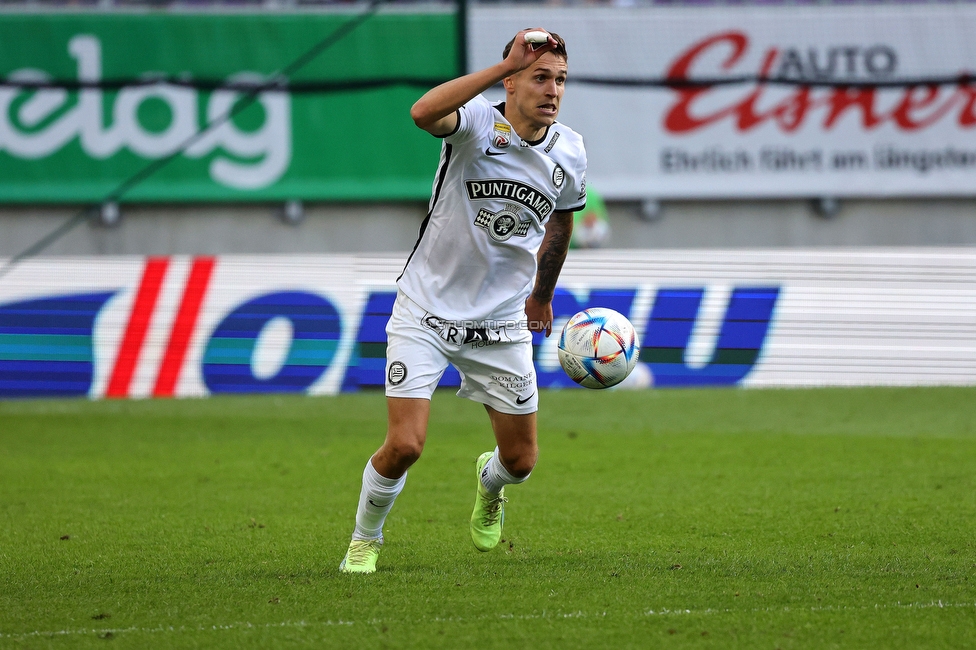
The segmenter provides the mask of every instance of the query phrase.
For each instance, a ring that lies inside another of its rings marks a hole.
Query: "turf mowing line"
[[[199,632],[242,629],[304,628],[308,627],[355,626],[355,621],[333,620],[313,622],[303,621],[286,621],[278,623],[253,624],[248,622],[193,627],[175,626],[148,628],[131,627],[127,628],[82,629],[51,631],[37,631],[15,634],[0,633],[0,639],[21,640],[34,637],[53,637],[60,636],[122,634],[126,633]],[[747,610],[729,608],[696,610],[686,609],[676,609],[648,610],[631,616],[662,616],[749,613],[783,613],[794,611],[826,612],[833,611],[857,611],[895,609],[976,608],[976,603],[944,603],[940,600],[926,603],[903,603],[854,606],[831,606],[764,608],[754,608]],[[603,618],[609,616],[607,611],[591,614],[580,611],[565,613],[547,613],[540,614],[504,614],[476,617],[435,617],[427,619],[410,619],[411,623],[461,623],[476,620],[539,620],[581,618]],[[387,619],[370,619],[364,624],[372,626],[403,621]]]
[[[753,613],[782,613],[794,611],[826,612],[833,611],[858,611],[894,609],[964,608],[976,608],[976,603],[944,603],[939,600],[927,603],[898,603],[891,605],[876,604],[872,606],[868,605],[854,606],[838,606],[786,607],[776,608],[769,607],[763,608],[754,608],[750,610],[744,610],[728,608],[724,609],[685,610],[648,610],[642,615],[649,616],[689,615],[737,613],[745,611]]]
[[[20,640],[33,637],[47,637],[85,635],[97,634],[103,636],[107,634],[119,634],[135,632],[148,633],[173,632],[200,632],[221,630],[246,629],[299,628],[316,626],[352,626],[354,622],[348,621],[327,621],[309,623],[305,621],[273,623],[269,623],[256,625],[248,622],[216,625],[205,625],[196,627],[176,626],[149,628],[130,627],[125,628],[80,629],[52,631],[35,631],[27,633],[13,634],[0,633],[0,639],[9,639]]]

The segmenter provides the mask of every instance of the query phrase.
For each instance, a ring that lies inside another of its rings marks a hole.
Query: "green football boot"
[[[339,572],[369,574],[374,573],[376,569],[376,564],[382,543],[382,539],[373,539],[371,540],[352,540],[346,554],[339,567]]]
[[[493,495],[487,492],[481,481],[481,475],[484,468],[493,455],[492,451],[481,454],[476,463],[477,490],[475,506],[470,521],[470,531],[474,545],[479,551],[486,552],[494,548],[500,541],[504,518],[504,505],[507,500],[504,496],[504,488],[498,495]]]

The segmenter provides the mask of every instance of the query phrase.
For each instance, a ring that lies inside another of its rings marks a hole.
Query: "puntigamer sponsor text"
[[[553,201],[541,191],[527,184],[518,181],[502,179],[488,179],[484,180],[469,180],[464,182],[469,200],[504,199],[515,201],[532,211],[540,221],[544,221],[555,207]]]

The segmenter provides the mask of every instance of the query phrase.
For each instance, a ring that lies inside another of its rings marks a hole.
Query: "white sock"
[[[481,474],[481,482],[485,489],[491,494],[496,495],[501,492],[505,485],[521,483],[528,479],[529,475],[521,478],[515,477],[509,473],[500,460],[498,447],[496,447],[492,457],[484,467]]]
[[[396,498],[403,489],[406,479],[406,473],[398,479],[390,479],[382,476],[374,468],[370,458],[363,473],[363,483],[356,518],[356,524],[352,539],[359,540],[383,539],[382,531],[385,520],[393,505]]]

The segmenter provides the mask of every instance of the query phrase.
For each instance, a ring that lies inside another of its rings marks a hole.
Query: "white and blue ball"
[[[590,308],[575,314],[564,326],[558,344],[558,357],[561,365],[568,376],[583,387],[595,389],[609,388],[622,382],[634,369],[637,364],[639,353],[639,341],[633,325],[621,314],[608,308]]]

